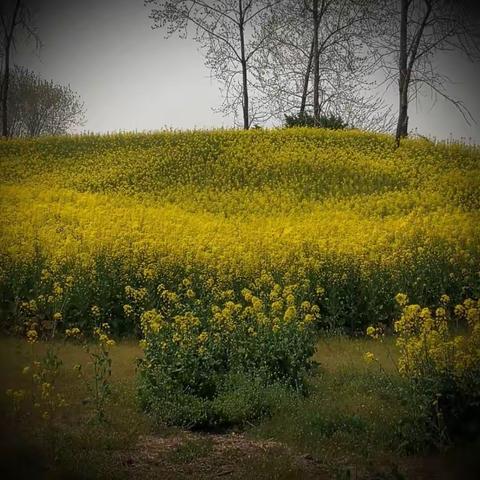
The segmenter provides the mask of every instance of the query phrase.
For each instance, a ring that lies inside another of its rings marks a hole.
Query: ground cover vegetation
[[[71,348],[80,348],[85,359],[67,368],[87,393],[87,405],[97,425],[105,425],[114,401],[114,337],[135,336],[140,342],[137,382],[129,382],[130,409],[135,408],[135,396],[155,426],[176,426],[220,432],[241,428],[282,442],[299,453],[312,448],[324,467],[340,463],[339,450],[346,451],[349,461],[376,457],[358,450],[366,442],[379,452],[412,453],[449,445],[478,436],[478,414],[479,288],[479,149],[472,146],[434,144],[425,140],[406,140],[397,149],[391,136],[345,130],[292,128],[275,130],[171,132],[10,140],[0,143],[1,180],[0,279],[2,330],[24,337],[29,350],[42,352],[22,366],[24,386],[9,388],[8,401],[16,418],[31,407],[53,433],[71,402],[55,381],[63,367],[57,343],[63,338]],[[339,368],[328,366],[341,358],[342,342],[350,342],[355,354]],[[328,338],[329,355],[317,340],[336,333],[366,337],[361,340]],[[198,448],[205,455],[215,447]]]

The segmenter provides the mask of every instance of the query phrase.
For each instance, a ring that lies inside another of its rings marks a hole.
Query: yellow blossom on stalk
[[[432,313],[429,308],[422,308],[421,312],[420,313],[420,318],[422,318],[424,320],[428,320],[432,318]]]
[[[65,336],[71,338],[73,338],[81,336],[81,331],[78,327],[74,327],[72,328],[67,328],[65,331]]]
[[[309,311],[311,309],[311,305],[309,301],[303,301],[301,305],[301,309],[305,311]]]
[[[304,316],[304,320],[303,320],[305,324],[309,324],[313,323],[314,319],[314,316],[311,314],[307,314]]]
[[[248,289],[244,288],[242,291],[242,294],[244,298],[247,302],[250,302],[252,298],[252,292]]]
[[[253,296],[251,300],[252,302],[253,309],[258,312],[262,311],[263,309],[263,302],[257,297]]]
[[[198,341],[201,343],[205,343],[208,339],[208,333],[205,331],[202,331],[198,337]]]
[[[60,296],[62,295],[64,291],[60,284],[61,283],[55,282],[54,281],[53,292],[55,296]]]
[[[63,318],[61,313],[59,312],[55,312],[53,316],[53,320],[56,322],[60,322],[62,319]]]
[[[147,280],[153,280],[155,277],[155,270],[151,267],[147,267],[145,268],[144,268],[142,273],[144,278]]]
[[[167,297],[167,299],[171,302],[175,304],[180,302],[180,299],[176,292],[168,292]]]
[[[459,304],[455,306],[454,311],[454,315],[461,318],[465,315],[466,311],[463,305]]]
[[[43,382],[41,386],[41,394],[42,398],[46,399],[47,398],[50,396],[52,389],[52,385],[48,382]]]
[[[93,305],[90,310],[93,317],[98,318],[100,317],[100,309],[97,305]]]
[[[290,322],[295,318],[296,314],[296,308],[293,306],[289,306],[286,310],[284,316],[284,321],[288,323],[289,322]]]
[[[279,284],[275,284],[272,289],[269,295],[270,300],[273,301],[279,298],[280,295],[282,290],[280,285]]]
[[[230,289],[222,292],[222,299],[227,300],[232,300],[234,297],[234,291],[231,289]]]
[[[140,303],[146,298],[147,294],[148,293],[146,288],[145,287],[137,288],[139,289],[134,288],[129,285],[128,285],[126,286],[125,287],[125,293],[129,299],[136,303]]]
[[[395,297],[396,302],[401,306],[405,306],[408,302],[408,298],[406,294],[402,293],[398,293]]]
[[[376,359],[375,355],[371,352],[366,352],[365,354],[364,352],[363,358],[366,363],[371,363]]]
[[[448,295],[444,294],[440,297],[440,302],[445,305],[449,304],[450,302],[450,297]]]
[[[476,307],[476,303],[473,299],[469,298],[467,298],[463,303],[464,308],[467,310]]]
[[[283,304],[282,300],[276,300],[271,304],[271,308],[273,312],[280,312],[283,308]]]
[[[50,277],[51,276],[49,271],[46,269],[42,269],[41,274],[41,280],[44,281],[48,280]]]
[[[38,334],[36,330],[30,329],[32,330],[28,330],[26,336],[28,342],[30,343],[34,343],[36,342],[38,338]]]
[[[468,324],[472,327],[475,325],[480,323],[480,308],[469,308],[466,313],[466,316]]]
[[[372,326],[369,326],[366,331],[367,336],[369,336],[373,337],[376,333],[376,328]]]
[[[325,293],[325,289],[322,287],[317,287],[316,289],[316,293],[319,298],[323,297]]]

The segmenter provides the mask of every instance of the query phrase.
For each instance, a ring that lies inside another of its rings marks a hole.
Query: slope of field
[[[47,317],[59,312],[66,322],[85,322],[95,305],[122,332],[131,330],[134,320],[124,305],[134,304],[136,295],[154,299],[159,284],[192,300],[208,315],[212,305],[240,296],[246,286],[266,300],[275,284],[292,285],[298,298],[320,304],[323,325],[361,327],[373,320],[389,322],[394,314],[394,295],[400,291],[408,293],[412,301],[433,306],[443,292],[455,299],[479,290],[480,268],[480,149],[456,145],[434,145],[424,140],[408,140],[396,151],[391,137],[357,132],[337,132],[307,129],[256,131],[170,132],[0,141],[0,284],[4,322],[13,323],[22,305]]]

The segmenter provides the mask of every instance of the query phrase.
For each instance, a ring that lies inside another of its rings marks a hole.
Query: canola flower
[[[28,139],[0,141],[0,291],[7,302],[18,302],[11,292],[19,292],[21,311],[28,317],[44,316],[64,322],[65,327],[88,319],[96,326],[101,316],[118,319],[115,329],[130,332],[142,314],[163,304],[162,316],[173,317],[182,301],[205,317],[215,303],[238,296],[244,289],[258,291],[251,307],[261,312],[259,291],[271,293],[270,285],[262,285],[262,274],[273,277],[280,289],[294,284],[300,304],[293,306],[287,296],[273,299],[271,312],[282,312],[284,322],[297,316],[302,301],[322,305],[322,324],[364,329],[373,319],[388,324],[395,316],[394,294],[402,290],[402,304],[410,296],[423,305],[446,291],[442,304],[458,302],[465,286],[477,292],[480,281],[480,153],[478,148],[438,145],[420,140],[406,140],[401,149],[394,150],[389,136],[352,131],[338,132],[304,129],[253,132],[219,131]],[[18,319],[11,317],[5,323],[15,323]]]
[[[480,301],[469,298],[454,307],[453,312],[442,305],[434,310],[417,304],[408,304],[403,306],[401,317],[394,323],[394,329],[397,336],[396,344],[399,349],[398,369],[401,374],[415,378],[427,378],[433,375],[443,375],[450,376],[456,379],[462,379],[469,375],[477,376],[480,363]],[[464,327],[461,333],[453,329],[452,316]],[[439,302],[446,304],[443,294]]]
[[[375,362],[375,355],[371,352],[365,352],[363,356],[364,361],[367,363],[372,363],[374,360]]]

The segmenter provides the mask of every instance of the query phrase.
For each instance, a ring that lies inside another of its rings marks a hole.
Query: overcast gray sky
[[[165,39],[163,31],[151,29],[148,9],[141,0],[32,0],[36,10],[36,22],[43,47],[38,53],[31,47],[19,46],[15,55],[15,63],[31,68],[45,78],[69,85],[84,99],[87,111],[87,122],[82,130],[101,132],[124,130],[155,130],[167,127],[183,129],[232,126],[232,119],[212,112],[212,107],[220,106],[221,96],[216,81],[210,78],[210,72],[204,67],[202,55],[193,41],[176,38]],[[441,70],[457,82],[449,89],[468,106],[478,123],[468,126],[455,108],[443,100],[438,100],[432,110],[432,102],[427,98],[418,105],[411,105],[410,128],[418,128],[419,133],[439,138],[464,137],[480,144],[480,96],[477,91],[480,80],[480,65],[471,63],[456,54],[440,58]],[[386,99],[396,105],[395,91],[386,94]]]

